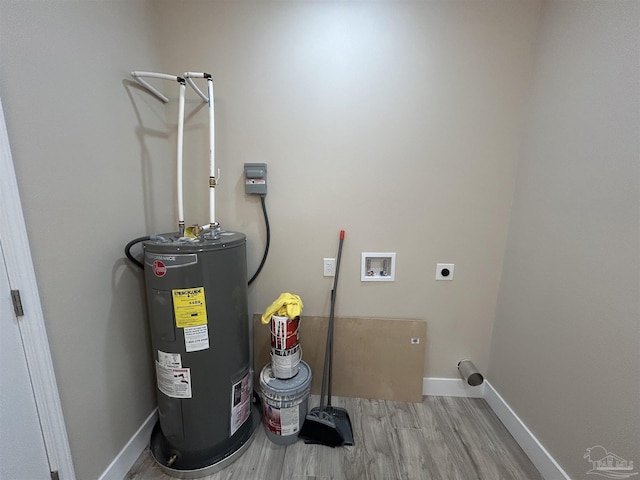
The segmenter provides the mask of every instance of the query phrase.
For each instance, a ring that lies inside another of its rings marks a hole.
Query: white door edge
[[[57,471],[61,480],[75,480],[75,474],[54,371],[36,280],[13,164],[1,99],[0,100],[0,236],[2,240],[8,276],[11,289],[20,291],[24,312],[20,324],[25,352],[30,374],[33,380],[33,389],[51,471]]]

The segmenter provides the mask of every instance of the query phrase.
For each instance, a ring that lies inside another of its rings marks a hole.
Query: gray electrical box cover
[[[267,167],[266,163],[244,163],[245,179],[245,190],[246,194],[267,195],[267,185],[266,181],[267,171]]]

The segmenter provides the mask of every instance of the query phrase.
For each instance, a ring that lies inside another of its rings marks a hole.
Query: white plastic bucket
[[[267,437],[273,442],[280,445],[288,445],[296,442],[301,428],[306,416],[308,408],[308,401],[312,377],[309,365],[302,360],[299,365],[299,371],[297,375],[289,379],[279,379],[274,376],[271,364],[267,364],[263,369],[260,375],[260,381],[263,416],[263,424]]]

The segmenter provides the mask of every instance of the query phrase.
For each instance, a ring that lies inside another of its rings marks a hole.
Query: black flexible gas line
[[[248,282],[248,285],[251,285],[257,277],[261,271],[266,261],[269,249],[270,243],[270,227],[266,208],[265,201],[265,195],[260,195],[262,208],[265,222],[266,232],[266,243],[264,253],[260,265],[255,273]]]
[[[150,240],[150,236],[142,236],[144,237],[139,237],[129,242],[125,247],[125,255],[133,264],[142,269],[144,269],[144,265],[132,255],[130,251],[133,246],[143,241]]]
[[[260,195],[266,229],[266,243],[264,253],[260,265],[255,273],[248,282],[248,286],[252,284],[260,273],[266,261],[270,245],[270,228],[265,201],[265,195]],[[141,269],[144,269],[144,265],[131,254],[131,248],[135,245],[146,240],[150,240],[150,236],[142,236],[130,241],[125,247],[125,255],[134,265]]]

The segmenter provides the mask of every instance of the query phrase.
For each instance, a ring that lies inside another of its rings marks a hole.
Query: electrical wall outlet
[[[445,280],[452,281],[454,278],[454,270],[455,264],[449,264],[439,263],[436,267],[436,271],[435,280]]]
[[[336,259],[334,258],[323,258],[323,276],[328,277],[335,277],[336,269]]]

